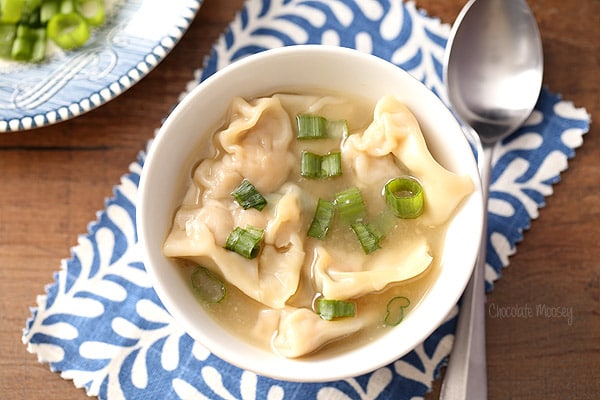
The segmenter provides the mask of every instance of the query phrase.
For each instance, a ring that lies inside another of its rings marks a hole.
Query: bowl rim
[[[435,281],[429,291],[412,312],[407,315],[402,325],[411,328],[417,324],[414,310],[422,308],[430,313],[430,323],[416,335],[409,332],[410,345],[399,346],[400,350],[382,352],[378,351],[380,358],[366,362],[365,356],[379,348],[384,341],[377,340],[328,359],[286,359],[280,356],[270,357],[263,350],[246,348],[251,345],[245,344],[241,347],[235,344],[236,336],[225,334],[231,342],[210,336],[192,322],[181,305],[174,301],[172,291],[157,268],[157,253],[150,248],[148,241],[151,218],[147,201],[151,191],[149,180],[157,180],[160,158],[175,146],[168,141],[177,133],[176,129],[186,118],[185,114],[203,94],[219,87],[221,80],[240,74],[247,69],[287,59],[301,57],[346,57],[355,62],[365,63],[391,74],[396,74],[420,91],[424,101],[443,114],[443,118],[453,125],[448,130],[459,143],[453,145],[461,148],[463,153],[470,148],[455,117],[437,96],[421,82],[399,67],[379,57],[352,49],[325,45],[296,45],[262,51],[233,62],[206,79],[189,92],[171,112],[157,133],[146,155],[139,183],[136,220],[143,261],[153,287],[165,308],[183,329],[187,333],[219,358],[240,368],[275,379],[299,382],[320,382],[337,380],[364,374],[389,364],[408,353],[430,336],[447,318],[463,293],[471,274],[483,232],[483,204],[479,177],[475,160],[461,160],[474,184],[474,191],[461,206],[460,214],[468,202],[472,210],[471,214],[469,237],[477,242],[469,246],[470,251],[463,255],[465,266],[460,275],[453,277],[452,290],[445,304],[438,308],[432,307],[427,300],[439,285],[439,276]],[[395,330],[385,334],[385,343],[394,343]],[[241,351],[252,353],[252,357],[242,360],[235,357]],[[213,328],[210,321],[205,321],[207,330]],[[429,146],[428,136],[424,130],[424,135]],[[456,136],[459,131],[462,139]],[[167,232],[163,232],[163,239]]]

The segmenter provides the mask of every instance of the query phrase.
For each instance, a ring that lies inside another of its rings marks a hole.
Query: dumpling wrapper
[[[379,250],[379,254],[373,253],[373,257],[367,259],[360,271],[350,271],[336,268],[335,259],[340,257],[334,257],[323,247],[317,248],[313,266],[313,271],[316,288],[322,293],[325,298],[331,299],[344,300],[358,297],[384,289],[387,285],[412,279],[427,270],[433,259],[429,252],[425,237],[417,237],[412,240],[408,240],[403,243],[401,248],[388,251]]]
[[[216,272],[226,281],[234,285],[251,298],[273,308],[280,309],[284,307],[287,300],[296,292],[299,282],[301,269],[305,258],[304,241],[301,237],[301,223],[299,202],[300,189],[292,185],[286,185],[281,197],[273,208],[268,207],[263,210],[266,225],[262,252],[258,258],[246,259],[216,243],[214,234],[201,218],[187,220],[184,227],[174,227],[168,236],[163,247],[163,253],[170,257],[183,257],[194,261]]]
[[[273,348],[280,354],[289,358],[294,358],[302,356],[312,352],[332,341],[356,332],[364,327],[364,320],[360,318],[342,318],[330,321],[323,320],[320,316],[311,310],[304,308],[297,308],[295,309],[282,311],[278,329],[272,343]]]
[[[377,102],[374,112],[374,120],[363,133],[349,136],[344,145],[351,152],[362,152],[375,157],[384,157],[392,153],[421,183],[425,194],[424,213],[419,217],[425,224],[434,225],[441,225],[448,221],[465,197],[473,191],[474,185],[469,175],[459,175],[448,170],[437,162],[429,151],[417,120],[410,110],[397,98],[393,96],[385,96]]]

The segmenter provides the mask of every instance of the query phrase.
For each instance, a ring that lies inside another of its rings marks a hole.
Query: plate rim
[[[162,62],[178,43],[191,25],[202,5],[204,0],[182,0],[182,11],[176,16],[176,22],[165,29],[167,33],[155,40],[145,53],[141,52],[134,62],[126,63],[126,70],[113,79],[105,81],[100,88],[95,88],[79,98],[64,99],[51,110],[45,111],[38,111],[34,108],[30,110],[24,115],[16,117],[4,117],[0,115],[0,134],[14,132],[23,132],[49,126],[75,118],[99,107],[118,97],[140,81]],[[140,4],[141,9],[147,0],[143,0]],[[10,72],[5,75],[10,76]]]

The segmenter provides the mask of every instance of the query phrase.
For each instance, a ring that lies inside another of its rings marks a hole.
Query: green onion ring
[[[213,273],[205,267],[201,266],[197,266],[193,271],[190,278],[193,287],[200,298],[208,303],[218,303],[222,301],[226,294],[226,288],[224,283]]]
[[[386,326],[396,326],[403,320],[404,316],[405,309],[410,306],[410,300],[403,296],[396,296],[389,300],[386,307],[386,313],[384,318],[384,322]]]
[[[48,23],[47,30],[48,37],[54,41],[57,45],[66,50],[68,50],[79,47],[86,43],[90,36],[89,26],[79,14],[72,12],[74,13],[62,14],[55,14]]]
[[[415,178],[406,176],[395,178],[387,182],[384,188],[384,193],[387,204],[393,213],[399,218],[412,219],[419,217],[423,213],[424,207],[424,195],[422,186]]]

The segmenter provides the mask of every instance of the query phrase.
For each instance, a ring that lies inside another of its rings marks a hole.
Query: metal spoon
[[[444,71],[448,97],[452,107],[467,129],[471,128],[479,136],[480,142],[479,166],[485,204],[489,195],[490,174],[493,149],[499,141],[517,129],[531,113],[539,97],[543,73],[543,54],[541,40],[536,21],[525,0],[470,0],[458,15],[451,32],[446,50]],[[487,380],[485,346],[485,283],[484,276],[487,240],[487,223],[484,223],[484,234],[477,263],[463,297],[454,344],[441,390],[441,399],[455,400],[462,399],[483,400],[487,398]]]

